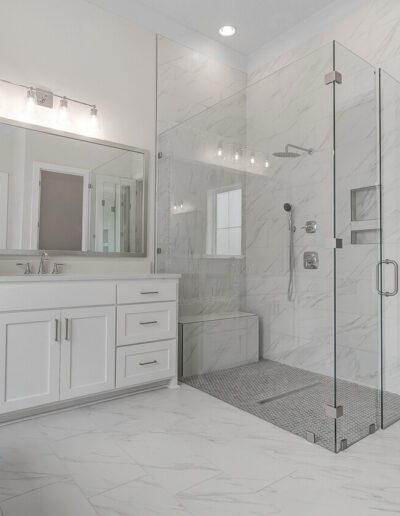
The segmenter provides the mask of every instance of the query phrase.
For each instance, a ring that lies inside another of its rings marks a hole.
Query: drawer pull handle
[[[158,361],[156,360],[152,360],[154,361],[143,362],[139,362],[139,365],[143,366],[148,365],[150,365],[158,363]]]
[[[140,322],[140,325],[147,325],[156,324],[159,322],[155,320],[156,321],[150,321]]]
[[[153,294],[159,294],[159,291],[141,291],[140,294],[144,295]]]

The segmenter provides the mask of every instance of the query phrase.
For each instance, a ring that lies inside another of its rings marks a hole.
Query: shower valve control
[[[306,221],[305,226],[303,226],[303,229],[305,229],[306,233],[316,233],[317,229],[317,222],[315,221]]]
[[[304,268],[307,269],[318,269],[319,267],[319,257],[317,252],[309,251],[310,252],[305,252],[303,256],[303,260]]]

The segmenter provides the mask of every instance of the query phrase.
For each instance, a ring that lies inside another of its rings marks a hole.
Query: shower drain
[[[291,390],[281,394],[269,397],[268,398],[257,401],[258,404],[263,404],[287,397],[298,393],[315,387],[321,384],[321,382],[316,382],[305,386]]]

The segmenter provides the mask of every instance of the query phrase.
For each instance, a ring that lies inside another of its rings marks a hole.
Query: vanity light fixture
[[[221,26],[219,30],[219,34],[224,37],[231,37],[236,33],[236,29],[234,26],[230,25],[223,25],[225,26]]]
[[[87,103],[82,101],[57,94],[43,89],[16,83],[11,81],[0,78],[0,82],[21,88],[26,89],[26,100],[28,108],[31,108],[36,105],[42,107],[53,108],[53,101],[54,97],[60,99],[59,107],[62,114],[66,113],[70,102],[84,106],[87,106],[90,110],[90,120],[96,122],[98,115],[98,109],[96,105]]]

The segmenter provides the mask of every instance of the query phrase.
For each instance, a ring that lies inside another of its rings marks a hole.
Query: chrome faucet
[[[45,263],[48,259],[48,255],[46,251],[42,251],[41,253],[40,262],[38,270],[38,274],[44,274],[46,273],[45,268]]]

